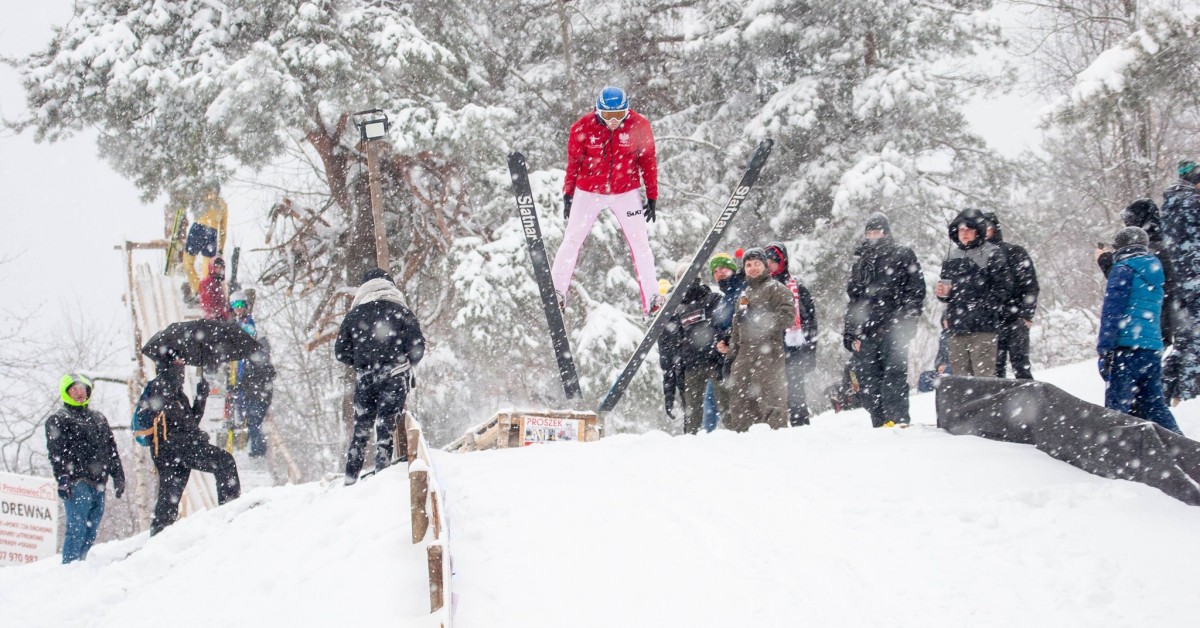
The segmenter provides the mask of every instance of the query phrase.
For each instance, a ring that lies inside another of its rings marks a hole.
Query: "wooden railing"
[[[430,612],[438,616],[441,628],[451,628],[451,613],[447,603],[451,598],[451,574],[447,532],[443,514],[443,494],[437,482],[429,455],[429,447],[419,422],[409,413],[405,412],[404,430],[406,435],[409,470],[412,527],[412,544],[426,543],[430,592]]]

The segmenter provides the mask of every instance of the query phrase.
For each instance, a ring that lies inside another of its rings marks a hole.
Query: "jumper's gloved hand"
[[[645,221],[649,222],[655,222],[656,218],[656,199],[647,199],[643,205]]]
[[[210,392],[209,384],[206,380],[202,379],[196,384],[196,399],[206,399]]]
[[[563,214],[564,220],[568,220],[570,215],[571,208],[573,201],[573,196],[570,194],[564,194],[563,197],[564,203],[564,207]]]
[[[70,499],[71,495],[70,477],[67,475],[63,475],[58,477],[57,495],[64,500]]]
[[[114,490],[114,494],[116,498],[121,499],[125,491],[125,480],[122,478],[113,478]]]

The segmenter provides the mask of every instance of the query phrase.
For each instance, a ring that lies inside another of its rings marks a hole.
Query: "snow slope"
[[[435,451],[434,461],[448,502],[457,628],[635,626],[1080,626],[1195,626],[1200,606],[1194,575],[1200,560],[1200,511],[1146,486],[1092,476],[1025,446],[948,435],[930,425],[872,431],[863,411],[818,416],[810,428],[672,438],[663,433],[610,437],[601,442],[455,455]],[[235,503],[182,521],[148,543],[145,535],[96,547],[87,562],[63,567],[51,561],[0,570],[0,606],[7,626],[323,626],[380,621],[403,626],[427,626],[424,551],[408,544],[408,490],[402,469],[393,469],[347,489],[310,485],[254,490]],[[1036,374],[1094,401],[1103,390],[1092,364]],[[1176,409],[1185,433],[1200,434],[1200,401]],[[933,424],[932,394],[913,399],[914,420]]]

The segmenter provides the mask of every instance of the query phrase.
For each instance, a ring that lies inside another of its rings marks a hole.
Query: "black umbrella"
[[[182,359],[185,364],[202,366],[246,358],[261,349],[259,342],[233,321],[201,319],[173,323],[157,333],[141,348],[141,352],[155,361],[169,361],[176,357]]]

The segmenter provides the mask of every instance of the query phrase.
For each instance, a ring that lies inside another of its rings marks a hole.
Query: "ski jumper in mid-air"
[[[563,306],[580,251],[600,211],[607,209],[614,215],[627,241],[640,291],[642,311],[648,315],[661,307],[663,299],[658,293],[654,259],[649,243],[646,223],[655,221],[655,207],[658,194],[655,143],[649,120],[630,109],[627,95],[618,87],[605,87],[597,99],[595,111],[584,115],[571,126],[568,144],[568,157],[564,186],[564,216],[567,221],[563,241],[555,256],[552,271],[553,283]],[[646,201],[643,205],[640,188],[644,180]]]

